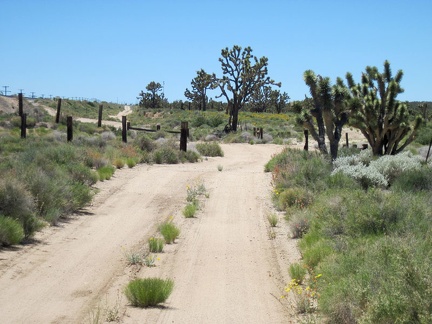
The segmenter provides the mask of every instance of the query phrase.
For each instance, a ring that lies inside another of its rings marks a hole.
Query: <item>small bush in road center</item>
[[[174,286],[174,282],[170,279],[150,278],[146,278],[142,279],[137,279],[130,281],[125,290],[125,294],[130,303],[134,306],[141,307],[155,306],[166,301],[166,300],[170,295],[172,291]]]

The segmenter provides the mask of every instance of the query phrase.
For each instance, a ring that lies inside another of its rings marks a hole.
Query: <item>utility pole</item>
[[[5,90],[4,91],[4,96],[7,96],[7,93],[11,91],[9,91],[6,89],[10,86],[3,86]]]

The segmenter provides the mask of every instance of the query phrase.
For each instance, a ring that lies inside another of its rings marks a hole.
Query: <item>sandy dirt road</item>
[[[226,157],[209,159],[195,164],[139,166],[118,171],[112,180],[98,184],[100,191],[95,197],[93,205],[56,227],[49,227],[37,235],[37,243],[14,249],[0,251],[0,323],[95,323],[95,309],[116,309],[122,323],[290,323],[289,307],[278,298],[287,279],[287,264],[299,256],[294,246],[278,254],[276,240],[269,240],[267,216],[272,209],[270,198],[271,175],[263,172],[263,167],[273,154],[281,150],[282,146],[272,145],[231,144],[222,146]],[[163,307],[144,309],[131,307],[123,295],[124,286],[131,278],[153,276],[173,279],[175,283],[174,291]],[[164,253],[158,255],[155,267],[135,268],[127,265],[125,253],[145,246],[148,238],[156,234],[158,225],[171,217],[183,232],[175,244],[166,245]],[[186,220],[180,211],[186,204],[186,186],[202,182],[210,195],[202,203],[196,218]],[[223,166],[222,173],[217,170],[218,164]],[[288,241],[283,233],[283,242]],[[105,319],[101,313],[101,323]]]

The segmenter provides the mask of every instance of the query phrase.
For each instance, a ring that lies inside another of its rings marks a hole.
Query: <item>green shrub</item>
[[[114,166],[118,169],[120,169],[124,167],[125,163],[125,161],[121,158],[116,158],[113,163]]]
[[[272,158],[265,168],[265,169],[269,170],[273,169],[273,178],[277,188],[281,190],[285,188],[298,187],[306,188],[311,191],[320,191],[327,188],[327,180],[331,172],[331,165],[326,157],[317,153],[297,150],[288,148],[283,150],[280,154]]]
[[[24,231],[25,237],[30,237],[43,226],[42,222],[35,215],[36,208],[33,197],[30,192],[26,189],[22,183],[15,179],[8,178],[0,180],[0,213],[4,216],[14,219],[20,223]],[[9,225],[11,223],[7,221]]]
[[[138,146],[142,151],[147,152],[152,152],[156,147],[156,145],[154,141],[146,135],[139,135],[134,141],[134,145]]]
[[[198,143],[196,144],[196,148],[201,155],[205,156],[214,157],[219,156],[223,158],[224,154],[221,147],[218,143],[213,142],[211,143]]]
[[[288,271],[291,278],[295,280],[299,284],[301,284],[303,281],[307,272],[305,267],[298,263],[292,263],[294,264],[290,264]]]
[[[115,171],[115,168],[112,166],[103,166],[96,170],[99,176],[99,180],[102,181],[111,179]]]
[[[418,130],[416,138],[415,137],[415,142],[419,143],[423,145],[429,145],[430,142],[432,138],[432,128],[430,123],[429,122],[429,127],[422,127]]]
[[[398,177],[394,180],[392,187],[394,190],[411,191],[415,192],[418,191],[432,191],[432,168],[424,164],[419,170],[412,170],[404,172]]]
[[[190,151],[183,152],[185,151],[180,151],[180,160],[183,162],[187,162],[185,161],[192,163],[198,162],[200,158],[200,156],[197,152],[188,150]]]
[[[298,212],[290,219],[289,224],[292,236],[292,238],[296,239],[297,238],[302,238],[308,231],[310,226],[310,222],[309,217],[306,212]]]
[[[169,244],[174,243],[174,242],[179,235],[181,230],[177,227],[171,222],[167,222],[165,223],[164,223],[159,226],[159,230],[163,237],[164,237],[165,243]]]
[[[149,246],[149,251],[153,253],[158,253],[163,252],[164,244],[164,239],[151,237],[148,242]]]
[[[157,278],[146,278],[144,279],[136,279],[130,282],[127,286],[125,290],[125,294],[130,303],[134,306],[139,307],[144,307],[155,306],[161,303],[165,302],[170,295],[172,291],[174,286],[174,282],[172,280],[168,279],[165,280]]]
[[[84,165],[80,163],[71,163],[67,165],[67,171],[70,175],[72,181],[81,184],[88,186],[92,186],[93,185],[98,181],[99,177],[98,178],[98,173],[90,169]]]
[[[177,150],[167,145],[166,146],[162,146],[162,147],[155,150],[153,154],[154,158],[154,162],[157,164],[177,164],[179,161]]]
[[[271,227],[276,227],[278,223],[279,220],[278,215],[274,214],[269,214],[267,217],[268,220]]]
[[[195,216],[197,209],[197,204],[195,203],[189,203],[184,207],[183,212],[183,214],[185,218],[193,218]]]
[[[132,167],[136,166],[137,162],[135,158],[127,158],[126,161],[126,163],[129,168],[134,168]]]
[[[306,189],[297,187],[291,187],[293,188],[288,188],[279,193],[278,191],[275,192],[277,200],[277,207],[281,210],[286,210],[288,207],[305,208],[312,202],[313,197],[311,192]]]
[[[24,238],[25,234],[22,226],[19,221],[16,220],[9,217],[5,217],[0,214],[0,245],[8,246],[20,243]]]

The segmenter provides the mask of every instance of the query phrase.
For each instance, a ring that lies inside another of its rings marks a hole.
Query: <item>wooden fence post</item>
[[[72,116],[67,116],[67,141],[69,142],[73,140],[73,120]]]
[[[260,128],[260,139],[263,139],[263,128]]]
[[[60,116],[61,104],[61,98],[59,98],[58,101],[57,106],[57,110],[55,122],[56,123],[58,124],[60,120]]]
[[[99,106],[98,121],[98,127],[101,127],[102,125],[102,116],[103,106],[101,103]]]
[[[127,121],[126,116],[122,116],[122,141],[125,143],[127,143]]]
[[[346,145],[347,149],[349,146],[349,142],[348,133],[346,133]]]
[[[180,146],[180,150],[186,152],[187,150],[187,138],[189,134],[188,123],[189,122],[181,122],[181,129]]]
[[[24,112],[21,116],[21,138],[26,138],[26,122],[27,114],[24,114]]]
[[[18,94],[19,108],[19,116],[23,116],[23,94],[21,93]]]
[[[253,127],[253,136],[256,137],[257,135],[257,131],[256,127]]]
[[[306,130],[308,129],[304,130],[305,140],[304,150],[307,151],[308,151],[308,130]]]
[[[428,160],[430,153],[432,145],[432,137],[429,144],[428,152],[427,153],[425,161],[427,165],[428,161]]]
[[[156,130],[159,131],[161,128],[160,124],[157,124],[156,126]]]

